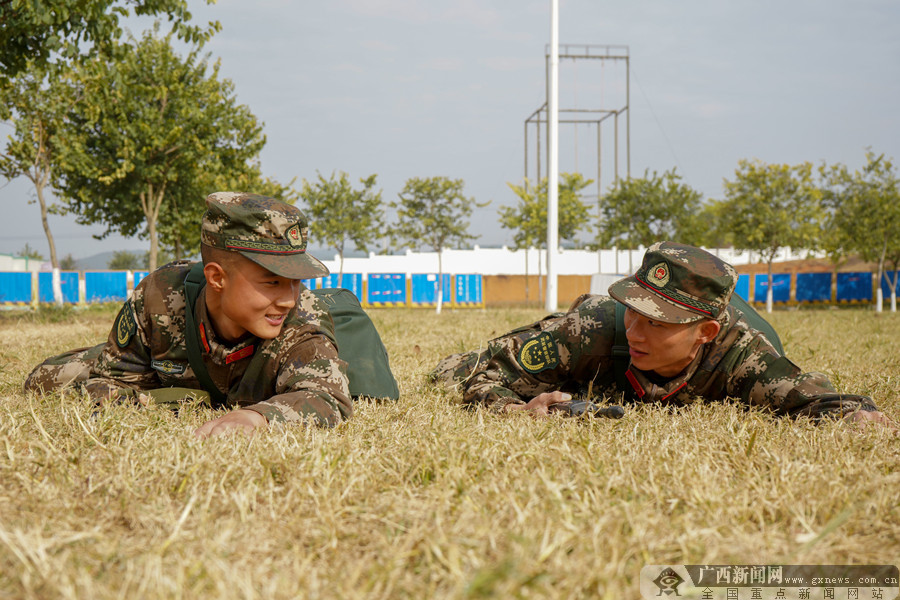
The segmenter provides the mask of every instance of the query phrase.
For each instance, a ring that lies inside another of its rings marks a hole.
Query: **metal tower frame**
[[[626,100],[624,106],[616,108],[600,108],[590,109],[560,108],[558,112],[566,118],[560,118],[558,123],[579,124],[597,124],[597,165],[596,180],[598,201],[602,194],[602,156],[601,152],[602,132],[602,122],[614,117],[614,182],[619,179],[619,117],[625,114],[626,141],[626,176],[630,177],[631,160],[630,155],[630,59],[628,45],[560,44],[559,59],[579,60],[601,60],[624,61],[626,68]],[[545,136],[549,140],[548,100],[541,105],[524,122],[524,178],[529,179],[529,125],[534,123],[536,131],[536,182],[540,181],[542,172],[541,165],[549,165],[549,152],[541,153],[542,124],[546,124]],[[550,56],[548,44],[545,48],[545,77],[547,92],[545,98],[549,96],[549,64]]]

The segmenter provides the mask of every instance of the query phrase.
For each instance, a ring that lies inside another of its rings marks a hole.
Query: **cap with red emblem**
[[[207,209],[201,221],[201,242],[209,246],[237,252],[278,275],[292,279],[314,278],[330,274],[326,266],[306,252],[308,240],[308,222],[302,210],[273,198],[250,193],[216,192],[206,198]]]
[[[737,273],[732,266],[706,251],[695,247],[666,241],[655,244],[646,250],[641,266],[634,275],[618,281],[609,287],[610,296],[648,318],[669,323],[687,323],[706,318],[717,319],[723,314],[731,298],[737,279]]]

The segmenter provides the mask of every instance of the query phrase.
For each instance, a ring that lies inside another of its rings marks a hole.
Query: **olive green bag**
[[[353,293],[346,289],[327,288],[310,291],[325,303],[334,322],[335,334],[340,358],[348,364],[349,385],[351,396],[356,397],[362,396],[383,399],[397,400],[399,396],[399,387],[390,369],[387,351],[374,324],[362,308],[359,301]]]

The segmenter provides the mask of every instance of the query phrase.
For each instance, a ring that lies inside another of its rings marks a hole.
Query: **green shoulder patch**
[[[518,361],[523,368],[528,372],[534,374],[550,369],[555,368],[559,363],[559,354],[557,346],[551,335],[545,332],[541,332],[538,336],[527,341],[522,347],[518,355]]]
[[[115,322],[115,332],[117,345],[121,348],[127,346],[137,330],[136,322],[131,301],[124,304]]]

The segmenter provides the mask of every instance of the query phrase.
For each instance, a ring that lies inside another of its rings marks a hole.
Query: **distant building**
[[[41,259],[35,259],[9,254],[0,253],[0,272],[35,272],[41,270],[42,265],[45,261]]]

